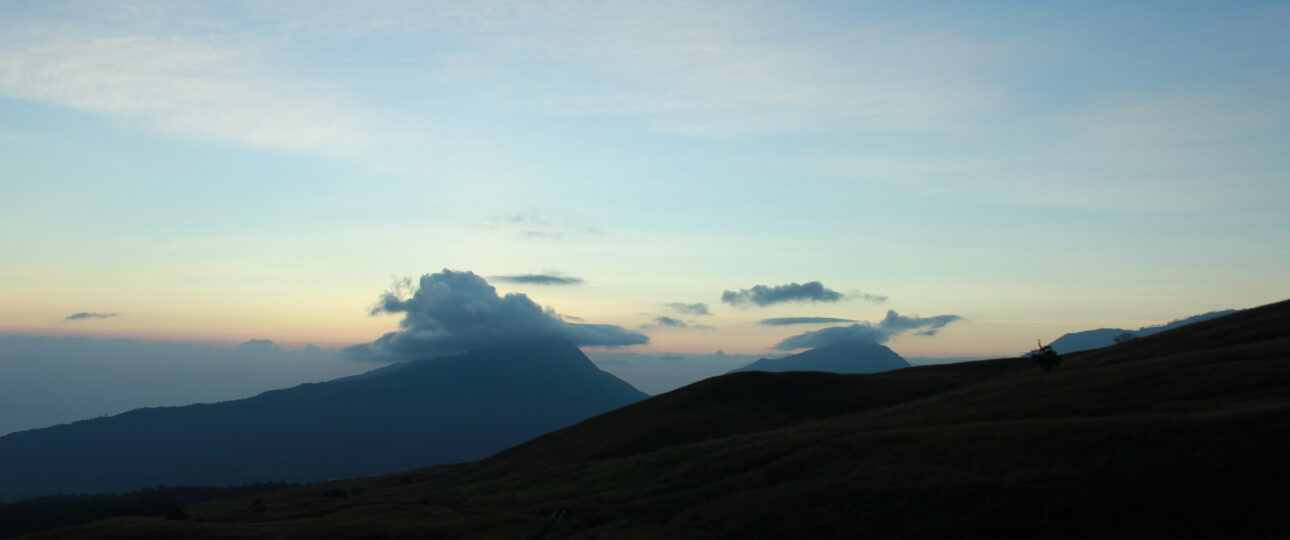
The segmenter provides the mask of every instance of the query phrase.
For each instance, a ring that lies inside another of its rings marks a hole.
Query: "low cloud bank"
[[[862,322],[846,326],[831,327],[807,332],[789,337],[775,345],[774,349],[786,351],[819,347],[845,341],[862,340],[883,343],[900,334],[911,332],[921,335],[931,336],[950,323],[963,319],[956,315],[941,315],[930,317],[903,316],[890,309],[885,318],[877,323]]]
[[[470,271],[455,271],[446,269],[438,273],[423,275],[410,295],[411,284],[406,282],[381,295],[371,314],[403,314],[399,331],[387,333],[374,342],[347,347],[346,352],[356,358],[393,361],[410,360],[461,353],[510,340],[549,338],[564,339],[580,346],[624,346],[648,343],[648,336],[615,325],[569,323],[552,309],[542,307],[523,294],[513,293],[500,297],[486,280]]]

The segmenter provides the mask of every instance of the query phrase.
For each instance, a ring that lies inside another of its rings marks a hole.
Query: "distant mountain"
[[[1105,328],[1065,334],[1049,345],[1058,353],[1063,354],[1094,349],[1115,345],[1115,338],[1127,333],[1140,337],[1144,337],[1172,329],[1234,313],[1239,310],[1221,310],[1180,319],[1161,325],[1140,328],[1135,330],[1112,328]]]
[[[893,351],[883,345],[863,340],[853,340],[835,343],[778,359],[763,358],[743,367],[731,371],[730,373],[749,371],[783,372],[790,371],[817,371],[848,374],[867,373],[875,373],[910,367],[909,363]]]
[[[73,538],[565,538],[1006,538],[1290,538],[1285,509],[1290,460],[1290,300],[1143,338],[1136,347],[1072,354],[1050,375],[1019,357],[910,368],[877,374],[739,373],[716,377],[597,416],[472,464],[428,468],[365,479],[354,479],[184,507],[187,520],[126,516],[38,534],[30,540]]]
[[[0,436],[0,501],[54,493],[117,492],[158,485],[232,485],[261,481],[307,482],[389,472],[433,464],[475,460],[553,430],[648,397],[625,382],[596,368],[575,345],[557,341],[528,341],[503,345],[462,355],[393,365],[358,376],[267,392],[251,398],[212,404],[140,409],[113,416]]]

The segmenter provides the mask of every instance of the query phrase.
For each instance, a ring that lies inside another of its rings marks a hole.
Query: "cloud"
[[[65,317],[64,321],[70,321],[90,319],[102,319],[118,317],[119,313],[106,313],[84,312],[78,312]]]
[[[868,322],[862,322],[846,326],[831,327],[807,332],[789,337],[775,345],[775,349],[787,351],[818,347],[844,341],[861,340],[883,343],[902,333],[914,331],[919,335],[935,335],[937,331],[952,322],[962,319],[958,315],[941,315],[930,317],[903,316],[890,309],[885,318],[876,324]]]
[[[564,238],[564,233],[556,231],[532,230],[525,230],[520,232],[520,236],[529,239],[538,239],[561,240]]]
[[[881,328],[891,331],[893,336],[901,332],[920,330],[916,334],[930,336],[935,335],[940,329],[952,322],[961,320],[961,316],[953,315],[942,315],[924,318],[915,316],[902,316],[889,309],[886,317],[879,324]]]
[[[473,225],[479,229],[494,230],[501,228],[516,230],[516,234],[522,238],[536,240],[562,240],[570,236],[593,235],[604,234],[603,230],[593,227],[566,222],[557,223],[546,219],[536,211],[487,217]]]
[[[251,339],[238,345],[237,349],[242,352],[265,353],[275,353],[281,351],[281,347],[272,341],[265,339]]]
[[[660,316],[655,318],[653,323],[640,326],[643,328],[672,327],[675,328],[685,328],[689,326],[688,324],[681,320],[665,316]]]
[[[656,324],[663,326],[682,327],[682,328],[688,325],[684,322],[677,319],[665,316],[660,316],[655,319]]]
[[[887,301],[889,297],[882,295],[878,295],[854,291],[847,296],[850,298],[856,298],[881,304]]]
[[[609,115],[641,118],[650,129],[681,135],[727,137],[733,134],[810,131],[855,126],[878,130],[945,129],[1000,99],[999,92],[966,65],[978,65],[998,53],[992,41],[948,27],[914,30],[880,17],[857,24],[842,37],[829,32],[782,41],[785,20],[806,21],[812,16],[801,13],[784,18],[784,6],[742,4],[736,6],[703,2],[634,2],[607,4],[593,10],[574,2],[554,2],[537,11],[523,4],[486,4],[488,8],[455,8],[447,19],[477,31],[466,34],[473,53],[469,62],[454,62],[453,81],[469,80],[483,89],[477,98],[492,101],[498,109],[534,107],[554,116]],[[557,77],[565,71],[518,69],[511,65],[520,57],[532,66],[556,66],[592,76],[577,83]]]
[[[385,334],[374,342],[348,347],[345,352],[359,358],[385,360],[408,360],[461,353],[505,341],[521,339],[550,338],[564,339],[580,346],[622,346],[648,343],[648,336],[618,326],[602,324],[579,324],[566,322],[550,308],[545,309],[523,294],[513,293],[501,297],[485,279],[469,271],[445,270],[440,273],[422,275],[415,290],[405,298],[407,292],[411,290],[410,281],[396,283],[394,290],[382,294],[371,313],[402,313],[401,330]]]
[[[664,327],[673,328],[687,328],[708,330],[713,328],[712,326],[700,324],[694,324],[693,321],[687,322],[672,317],[664,316],[659,316],[654,319],[653,323],[642,325],[641,329],[660,328]]]
[[[680,313],[698,316],[712,316],[708,305],[704,303],[683,303],[675,302],[673,303],[664,304],[664,307]]]
[[[855,319],[850,319],[826,317],[783,317],[781,318],[770,318],[759,321],[759,324],[769,326],[781,326],[803,324],[817,324],[847,322],[855,322]]]
[[[359,133],[360,120],[334,96],[330,85],[298,79],[287,80],[279,74],[282,67],[265,65],[266,52],[251,44],[172,34],[164,36],[130,35],[92,35],[97,31],[71,24],[57,25],[38,23],[32,28],[10,27],[13,36],[0,43],[0,95],[41,101],[84,111],[141,120],[165,132],[259,148],[307,150],[333,155],[346,153],[367,143]]]
[[[539,213],[535,211],[496,216],[491,216],[483,219],[481,225],[486,228],[492,229],[502,225],[523,226],[545,228],[555,227],[555,225],[542,217]]]
[[[583,283],[583,279],[575,277],[561,275],[560,273],[551,272],[543,274],[524,274],[492,276],[491,280],[509,283],[543,285],[574,285]]]
[[[728,290],[723,292],[721,301],[736,306],[752,304],[759,306],[765,306],[782,303],[802,301],[821,302],[836,302],[846,298],[846,295],[823,286],[818,280],[800,284],[796,282],[777,286],[756,285],[749,289],[744,289],[737,292]]]

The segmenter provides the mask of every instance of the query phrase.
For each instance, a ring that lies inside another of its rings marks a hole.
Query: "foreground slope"
[[[134,410],[120,415],[0,436],[0,500],[51,493],[112,492],[158,485],[231,485],[260,481],[316,481],[389,472],[436,463],[476,460],[524,440],[646,397],[626,383],[596,368],[575,346],[560,341],[530,341],[505,345],[464,355],[396,365],[354,377],[269,392],[248,399],[212,404]]]
[[[730,373],[748,371],[782,372],[795,371],[817,371],[848,374],[875,373],[910,367],[909,363],[892,350],[880,344],[865,340],[850,340],[830,344],[778,359],[762,358],[748,365],[731,371]]]
[[[1068,356],[1064,366],[1050,377],[1016,359],[908,369],[875,375],[735,374],[707,381],[590,420],[478,463],[284,491],[263,497],[261,503],[238,499],[190,507],[187,522],[155,518],[117,518],[43,536],[128,537],[418,537],[422,536],[644,538],[662,537],[1075,538],[1269,538],[1290,536],[1290,524],[1283,519],[1290,456],[1290,303],[1283,302],[1166,332],[1117,347]],[[721,429],[716,421],[660,448],[631,442],[664,428],[644,420],[646,411],[672,418],[720,418],[754,400],[751,395],[767,396],[742,421],[751,430],[761,416],[774,428],[757,431]],[[616,445],[563,459],[559,446],[608,432],[603,420],[617,415],[638,424],[640,431],[614,423]],[[855,399],[847,389],[863,393],[904,377],[936,379],[938,371],[947,377],[940,383],[894,391],[890,401]],[[823,388],[836,384],[816,397],[800,397],[801,387]],[[779,394],[770,378],[789,377]]]

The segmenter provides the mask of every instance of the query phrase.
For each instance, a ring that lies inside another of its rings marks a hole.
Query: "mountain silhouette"
[[[260,481],[306,482],[382,473],[431,464],[476,460],[536,436],[647,397],[627,383],[596,368],[576,346],[562,341],[536,340],[505,344],[461,355],[392,365],[361,375],[262,393],[250,398],[213,404],[138,409],[117,415],[0,436],[0,501],[54,493],[89,493],[122,491],[157,485],[232,485]]]
[[[821,373],[737,373],[716,377],[591,418],[475,463],[429,468],[187,506],[183,520],[154,517],[121,517],[38,534],[31,538],[379,538],[502,537],[705,538],[1283,538],[1290,534],[1284,505],[1290,448],[1290,301],[1286,301],[1151,335],[1133,347],[1114,347],[1070,354],[1059,370],[1045,375],[1024,358],[1007,358],[852,375]]]
[[[730,373],[749,371],[783,372],[790,371],[817,371],[848,374],[875,373],[910,367],[909,363],[892,350],[882,345],[866,340],[848,340],[819,347],[800,353],[777,359],[762,358],[750,364],[731,371]]]
[[[1238,310],[1224,310],[1206,313],[1172,321],[1162,325],[1143,327],[1136,330],[1113,328],[1105,328],[1064,334],[1049,345],[1059,354],[1064,354],[1107,347],[1116,344],[1115,339],[1124,334],[1131,334],[1137,337],[1143,337],[1170,330],[1191,324],[1235,313]]]

